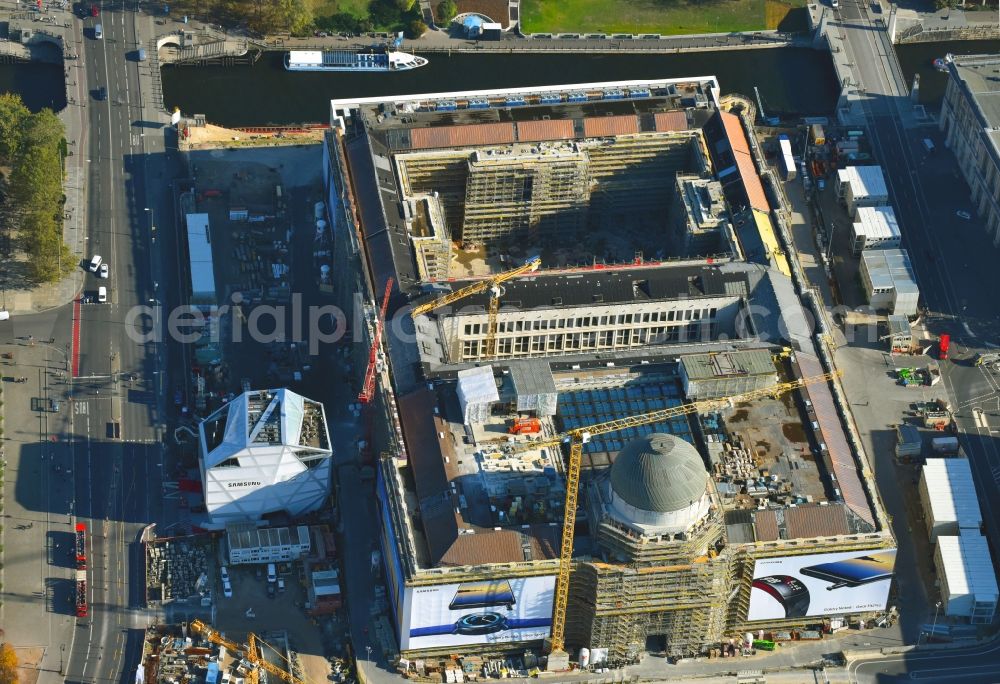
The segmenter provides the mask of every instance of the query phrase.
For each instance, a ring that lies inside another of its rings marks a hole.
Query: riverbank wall
[[[897,34],[895,44],[902,44],[957,41],[979,41],[1000,39],[1000,23],[995,24],[981,24],[948,28],[926,28],[921,25],[912,26]]]

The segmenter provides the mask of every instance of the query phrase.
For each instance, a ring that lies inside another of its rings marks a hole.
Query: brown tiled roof
[[[585,137],[596,137],[613,136],[638,133],[639,129],[638,117],[634,115],[620,115],[616,116],[589,117],[583,120]]]
[[[726,135],[734,152],[740,152],[750,155],[749,145],[742,127],[739,117],[736,115],[720,111],[720,115]]]
[[[420,149],[450,147],[466,145],[481,145],[511,143],[515,141],[513,123],[487,123],[458,126],[449,126],[417,128],[411,130],[411,148]]]
[[[450,490],[441,449],[441,442],[438,438],[433,410],[437,402],[436,394],[431,390],[424,388],[398,398],[398,403],[400,416],[410,464],[419,498],[424,499]]]
[[[509,19],[508,0],[457,0],[457,6],[459,14],[466,13],[476,13],[490,18],[493,22],[500,23],[504,29],[509,27]]]
[[[574,126],[571,120],[542,120],[538,121],[525,121],[517,122],[517,136],[520,141],[526,142],[573,139],[574,135]]]
[[[436,560],[436,564],[442,566],[459,566],[495,563],[523,562],[527,560],[543,560],[557,558],[560,535],[559,525],[534,525],[529,528],[494,530],[478,530],[472,534],[461,534],[456,537],[450,547]],[[530,548],[530,556],[526,556],[521,541],[527,541]]]
[[[779,532],[776,511],[768,509],[757,511],[754,517],[756,540],[763,542],[775,541],[779,539]]]
[[[441,561],[449,552],[459,535],[459,520],[452,506],[442,508],[435,512],[424,514],[421,519],[431,564],[435,566],[439,565]]]
[[[687,113],[682,110],[677,110],[673,111],[656,113],[654,116],[656,131],[660,132],[669,131],[683,131],[688,129]]]
[[[770,207],[760,178],[758,174],[751,155],[737,152],[735,156],[739,173],[751,208],[767,213],[771,212]]]
[[[845,535],[850,533],[845,507],[839,504],[800,506],[794,508],[790,508],[784,511],[785,523],[788,539],[825,537]]]

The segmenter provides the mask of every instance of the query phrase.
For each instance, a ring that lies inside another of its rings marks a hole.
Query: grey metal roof
[[[557,394],[555,383],[550,364],[545,360],[538,359],[527,361],[510,363],[509,368],[514,389],[518,395],[534,395]]]
[[[726,352],[715,354],[695,354],[682,356],[681,361],[688,378],[693,379],[722,378],[738,375],[773,375],[777,372],[769,351],[765,350],[748,350],[736,352]]]
[[[611,485],[616,495],[631,506],[643,510],[663,513],[684,509],[704,495],[708,476],[700,454],[691,444],[670,434],[658,433],[633,440],[620,451],[612,466],[610,474]]]

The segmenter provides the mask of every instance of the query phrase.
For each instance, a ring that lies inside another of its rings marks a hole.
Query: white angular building
[[[330,491],[332,450],[323,405],[286,389],[247,391],[210,415],[199,426],[200,457],[199,461],[207,511],[214,523],[260,520],[266,514],[284,511],[294,517],[318,509]]]

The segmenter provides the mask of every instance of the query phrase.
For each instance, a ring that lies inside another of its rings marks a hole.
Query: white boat
[[[285,56],[285,68],[290,71],[387,72],[411,70],[428,64],[427,59],[408,53],[387,49],[374,48],[369,50],[333,50],[329,51],[309,50],[290,50]]]

